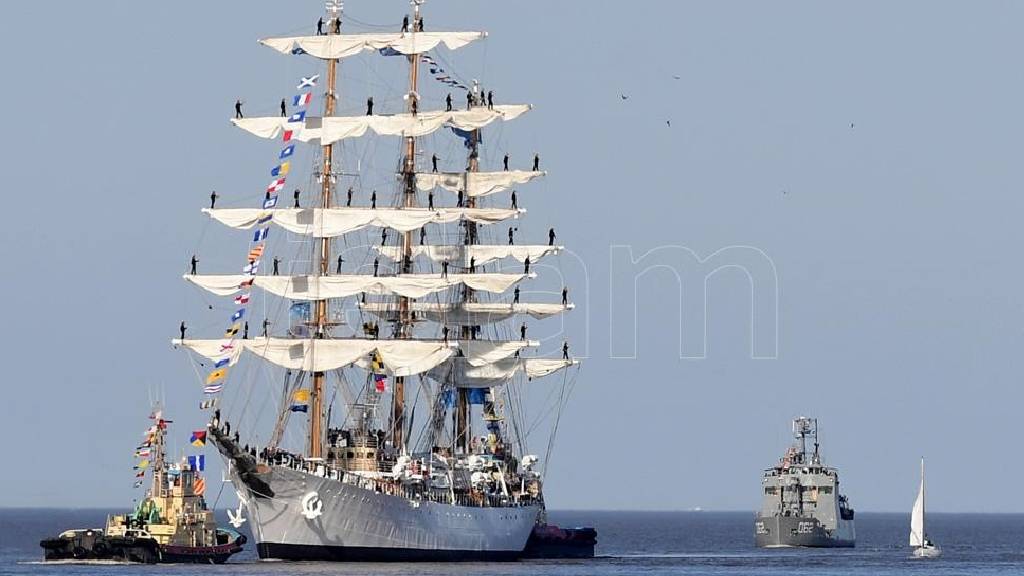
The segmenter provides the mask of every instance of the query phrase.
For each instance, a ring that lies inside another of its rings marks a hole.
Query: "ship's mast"
[[[464,388],[456,388],[457,392],[456,421],[455,431],[456,447],[461,449],[465,454],[468,450],[470,432],[469,409],[469,390]],[[480,130],[472,130],[470,142],[471,148],[467,166],[467,173],[477,172],[479,168],[478,158],[479,154]],[[467,253],[476,241],[477,236],[476,223],[466,219],[464,243]],[[468,285],[464,285],[463,292],[461,299],[462,304],[475,301],[475,293]],[[468,175],[465,181],[467,185],[465,197],[466,207],[471,208],[476,208],[476,198],[468,194]],[[472,338],[473,326],[462,326],[460,332],[460,338],[467,340]],[[479,85],[475,82],[472,90],[476,93]],[[486,96],[482,94],[478,95],[482,98]]]
[[[405,377],[399,376],[394,380],[392,415],[392,435],[394,447],[404,454],[406,450],[404,434],[405,422]],[[416,206],[415,166],[416,142],[415,137],[410,136],[405,138],[403,172],[403,195],[402,206],[408,208]],[[419,105],[418,76],[420,54],[408,54],[410,67],[409,76],[409,89],[407,93],[407,111],[412,114],[417,113]],[[403,339],[411,337],[412,323],[410,311],[410,299],[404,296],[399,298],[399,323],[396,336]],[[407,231],[401,235],[401,273],[407,274],[412,272],[412,231]],[[425,0],[411,0],[414,11],[411,34],[419,29],[421,17],[420,11],[421,5]]]
[[[308,457],[321,459],[323,443],[323,405],[325,372],[314,372],[310,400],[309,437]],[[322,154],[323,160],[320,177],[321,183],[321,207],[327,209],[331,207],[333,176],[333,143],[323,146]],[[337,96],[335,91],[338,59],[328,59],[327,64],[327,86],[323,117],[334,116]],[[315,338],[326,338],[328,325],[328,300],[316,300],[315,305],[315,319],[316,329]],[[329,271],[330,249],[330,239],[325,237],[320,240],[320,256],[316,276],[326,276]],[[327,10],[332,18],[328,31],[329,35],[340,33],[340,22],[335,25],[335,19],[340,20],[343,7],[342,0],[330,0],[327,4]]]

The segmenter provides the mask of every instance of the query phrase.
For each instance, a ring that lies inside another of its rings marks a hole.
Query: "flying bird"
[[[677,75],[674,75],[673,78],[677,80],[681,79],[681,76]]]
[[[671,121],[669,120],[667,120],[666,123],[668,127],[671,127]]]
[[[628,100],[629,96],[627,95],[621,94],[620,97],[623,100]]]

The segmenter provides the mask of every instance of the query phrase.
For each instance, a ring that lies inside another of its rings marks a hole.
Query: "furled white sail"
[[[501,192],[515,185],[527,183],[548,173],[543,171],[505,171],[503,172],[472,172],[450,173],[416,173],[416,186],[423,191],[427,191],[439,187],[452,192],[463,192],[470,197],[481,197]]]
[[[450,274],[446,276],[434,274],[414,274],[395,276],[350,275],[328,276],[266,276],[230,275],[184,275],[185,279],[218,296],[232,295],[246,288],[243,284],[252,280],[252,285],[275,295],[295,300],[316,300],[347,297],[362,293],[378,295],[395,295],[413,298],[418,298],[462,284],[475,290],[492,293],[503,293],[517,283],[536,274],[477,273],[473,274]]]
[[[482,365],[475,366],[470,362],[461,358],[454,358],[435,367],[427,372],[428,376],[438,381],[453,380],[457,388],[489,388],[503,385],[518,374],[523,373],[529,378],[543,377],[576,364],[576,360],[536,358],[518,358],[514,357]]]
[[[502,303],[438,303],[416,302],[410,305],[410,311],[415,313],[417,318],[435,322],[461,326],[470,325],[485,325],[504,321],[516,315],[528,315],[536,319],[544,319],[574,308],[573,304],[527,303],[510,304]],[[381,318],[394,318],[397,314],[397,308],[394,304],[375,302],[363,303],[360,308]]]
[[[212,218],[230,227],[238,229],[251,229],[271,215],[270,222],[293,233],[323,238],[337,237],[370,226],[385,227],[404,232],[414,230],[431,223],[448,223],[465,220],[480,224],[492,224],[517,217],[525,211],[520,210],[493,208],[440,208],[433,210],[425,208],[386,208],[340,207],[303,209],[290,208],[269,210],[253,209],[202,209]]]
[[[326,145],[345,139],[361,137],[368,131],[384,136],[421,137],[445,127],[452,127],[467,131],[482,128],[497,120],[514,120],[531,109],[531,105],[496,105],[492,108],[478,107],[469,110],[439,111],[422,111],[415,115],[408,113],[384,115],[341,117],[308,117],[302,122],[289,122],[287,117],[260,117],[233,119],[233,123],[240,128],[259,137],[271,139],[279,137],[285,130],[291,130],[295,140]]]
[[[450,50],[458,49],[472,42],[486,37],[486,32],[415,32],[405,33],[382,33],[287,37],[260,39],[260,43],[284,54],[291,54],[297,48],[314,57],[324,59],[337,59],[349,57],[364,51],[390,49],[405,55],[420,54],[432,50],[442,43]]]
[[[550,254],[556,254],[564,248],[562,246],[532,245],[419,245],[411,247],[412,258],[424,256],[435,262],[461,262],[468,263],[472,257],[478,267],[503,258],[512,258],[523,263],[528,257],[532,264]],[[394,261],[399,261],[402,256],[401,248],[397,246],[377,246],[376,249],[381,255]]]
[[[910,547],[921,547],[925,545],[924,512],[925,497],[924,478],[924,463],[922,458],[921,465],[921,474],[919,491],[912,510],[911,520],[910,543]]]
[[[397,376],[406,376],[425,372],[439,365],[452,356],[456,350],[453,345],[438,341],[343,339],[316,339],[304,340],[273,338],[258,338],[249,340],[175,340],[174,344],[180,344],[211,360],[229,358],[232,364],[236,363],[243,350],[286,369],[320,372],[356,365],[366,368],[370,367],[371,355],[374,351],[379,352],[388,372]],[[223,350],[224,346],[230,346],[229,350]]]
[[[174,345],[182,345],[211,360],[229,359],[229,365],[237,364],[243,350],[276,365],[293,370],[314,371],[327,371],[354,365],[366,369],[370,369],[373,351],[379,352],[387,373],[397,376],[406,376],[423,373],[440,365],[455,354],[456,349],[461,350],[465,363],[472,366],[484,366],[492,362],[501,362],[524,348],[536,346],[536,341],[471,341],[453,342],[413,340],[315,339],[263,338],[232,340],[173,340]]]

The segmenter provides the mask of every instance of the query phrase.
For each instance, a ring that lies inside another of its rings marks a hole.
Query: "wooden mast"
[[[468,451],[470,431],[469,390],[464,388],[456,388],[457,392],[456,421],[456,447],[461,448],[464,453]],[[479,168],[478,156],[479,152],[480,130],[476,129],[471,132],[471,149],[467,169],[468,173],[478,172]],[[476,223],[465,219],[465,233],[464,244],[469,252],[469,247],[476,243]],[[467,208],[476,208],[476,198],[469,195],[468,185],[469,177],[463,180],[467,184],[464,197]],[[462,303],[475,301],[474,292],[468,285],[464,285]],[[467,340],[472,338],[473,326],[462,326],[460,332],[460,338]],[[468,266],[470,256],[466,253],[464,265]],[[474,92],[477,86],[474,82]],[[481,99],[486,97],[480,94]]]
[[[321,458],[323,447],[323,405],[325,377],[325,372],[313,372],[310,406],[308,458]],[[323,146],[322,154],[323,160],[321,170],[321,207],[326,209],[331,207],[333,168],[333,143]],[[327,64],[327,86],[323,117],[334,116],[336,101],[337,59],[328,59]],[[328,300],[316,300],[315,305],[315,316],[316,332],[314,337],[321,339],[326,337],[328,320]],[[330,238],[320,238],[320,255],[317,276],[325,276],[329,274],[330,246]],[[336,20],[341,18],[341,3],[336,0],[328,4],[328,9]],[[340,33],[340,22],[336,28],[333,20],[327,34]]]
[[[404,434],[405,422],[405,377],[399,376],[394,380],[392,415],[392,434],[394,447],[402,453],[406,453],[406,439]],[[407,208],[416,206],[415,165],[416,144],[415,137],[405,137],[403,172],[404,189],[402,205]],[[410,68],[407,112],[416,113],[419,107],[418,82],[418,72],[420,55],[416,53],[408,56]],[[399,297],[399,315],[398,338],[410,338],[412,330],[412,321],[410,311],[410,299],[406,297]],[[407,231],[401,235],[401,273],[407,274],[412,272],[412,231]],[[423,0],[411,0],[414,10],[410,34],[419,29],[420,17],[420,6]]]

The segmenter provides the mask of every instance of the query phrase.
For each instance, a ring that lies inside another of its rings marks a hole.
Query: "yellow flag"
[[[225,338],[231,338],[237,335],[241,327],[240,323],[236,323],[230,328],[225,332]]]
[[[378,374],[384,373],[384,364],[382,359],[378,351],[374,351],[373,356],[372,365],[371,369],[373,373]]]
[[[309,389],[298,389],[293,394],[293,401],[297,403],[308,403],[310,399],[311,395]]]
[[[225,377],[227,373],[227,368],[221,368],[210,373],[206,380],[206,384],[211,384]]]

